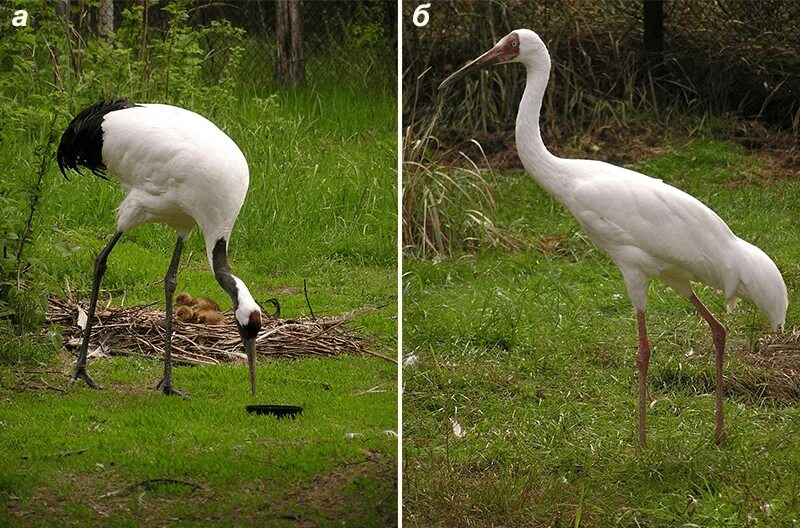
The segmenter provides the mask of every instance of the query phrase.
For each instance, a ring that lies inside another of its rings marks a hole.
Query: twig
[[[89,449],[87,448],[83,448],[79,449],[70,451],[62,451],[55,456],[60,457],[65,457],[77,455],[81,454],[87,451]]]
[[[374,356],[396,364],[398,363],[397,359],[386,356],[370,351],[366,349],[362,349],[361,352],[365,354]]]
[[[314,313],[308,296],[307,287],[307,281],[304,277],[303,282],[305,299],[310,312],[311,318],[312,320],[316,320],[315,314]]]
[[[119,496],[130,493],[140,487],[142,487],[147,490],[154,490],[158,485],[165,484],[178,484],[193,487],[190,493],[202,487],[200,484],[174,479],[168,478],[156,478],[154,479],[148,479],[126,487],[122,489],[107,493],[99,497],[100,499]]]

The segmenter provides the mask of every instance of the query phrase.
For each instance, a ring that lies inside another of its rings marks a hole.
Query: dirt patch
[[[364,449],[365,458],[357,462],[337,466],[329,473],[316,477],[312,483],[301,485],[290,494],[291,500],[296,502],[297,506],[281,517],[297,521],[297,526],[318,526],[313,522],[309,523],[307,516],[301,510],[309,510],[314,513],[313,517],[320,517],[328,521],[334,521],[349,525],[348,519],[355,522],[370,519],[382,526],[396,526],[397,510],[397,483],[395,462],[387,456]],[[370,503],[363,502],[366,496],[372,499]],[[371,490],[368,494],[361,493],[362,490]]]
[[[545,138],[545,142],[552,153],[559,156],[570,158],[595,159],[619,165],[632,164],[658,155],[664,152],[669,144],[667,135],[663,132],[643,124],[635,123],[623,126],[613,126],[602,128],[596,134],[570,138]],[[514,132],[474,133],[466,134],[458,129],[447,129],[438,136],[439,144],[443,147],[441,153],[446,163],[456,165],[465,162],[462,153],[480,166],[485,165],[483,156],[493,170],[501,171],[524,170],[517,152]]]
[[[737,354],[737,358],[747,366],[743,372],[726,376],[726,391],[733,396],[753,400],[770,400],[783,404],[792,404],[800,399],[800,327],[793,327],[782,333],[768,333],[758,340],[753,351],[743,351]]]
[[[757,171],[758,181],[763,184],[768,184],[775,180],[784,179],[796,180],[800,179],[800,146],[798,146],[798,139],[789,133],[770,130],[761,123],[756,121],[737,121],[732,121],[727,138],[740,144],[752,154],[757,154],[764,164],[763,168]]]
[[[271,525],[278,521],[288,522],[294,526],[311,528],[322,525],[383,526],[396,526],[397,512],[397,486],[395,461],[385,455],[369,452],[362,461],[338,466],[330,472],[317,477],[310,483],[304,483],[276,498],[273,483],[259,480],[239,484],[230,489],[215,490],[213,486],[198,482],[164,479],[135,482],[121,478],[111,467],[98,467],[96,472],[63,475],[53,489],[43,487],[24,499],[13,495],[6,503],[10,514],[24,524],[36,524],[46,520],[61,525],[66,525],[78,518],[91,521],[92,525],[102,525],[113,519],[127,519],[151,526],[165,526],[191,521],[210,524],[231,523],[235,526]],[[236,505],[229,511],[214,506],[231,492],[263,497],[267,501],[262,505],[244,506]],[[76,456],[92,456],[88,453]]]
[[[691,131],[679,128],[670,130],[640,122],[621,125],[606,126],[593,133],[567,138],[542,130],[545,143],[553,154],[567,158],[594,159],[618,165],[631,165],[663,154],[670,145],[679,144],[692,136]],[[797,138],[789,133],[771,130],[759,122],[731,118],[726,121],[726,134],[721,138],[733,141],[743,146],[749,153],[757,155],[764,167],[756,170],[756,183],[765,185],[780,179],[800,179],[800,148]],[[487,133],[473,132],[468,134],[456,129],[446,129],[439,136],[440,153],[448,164],[466,163],[461,152],[480,166],[484,166],[484,154],[489,167],[498,171],[524,170],[516,150],[514,131]],[[754,182],[738,180],[731,185],[740,185]]]

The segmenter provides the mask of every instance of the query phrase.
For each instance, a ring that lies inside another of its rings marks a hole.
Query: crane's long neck
[[[519,156],[526,170],[544,189],[557,197],[561,195],[565,183],[556,166],[559,159],[548,151],[542,139],[540,129],[540,115],[544,94],[548,83],[550,68],[549,58],[540,65],[526,65],[527,73],[526,87],[519,108],[516,123],[516,143]]]
[[[215,276],[221,287],[228,293],[231,298],[233,305],[235,317],[241,326],[246,326],[252,322],[251,317],[254,312],[259,312],[259,326],[260,324],[260,308],[257,302],[255,301],[244,282],[233,274],[230,270],[227,258],[227,240],[224,238],[219,238],[213,245],[210,258]]]

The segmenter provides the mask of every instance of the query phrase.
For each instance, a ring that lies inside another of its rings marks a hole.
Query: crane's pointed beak
[[[457,80],[477,70],[499,63],[504,63],[512,61],[519,55],[520,45],[520,40],[519,36],[516,32],[512,32],[499,41],[495,46],[451,75],[440,84],[438,88],[440,90],[448,86]]]
[[[256,351],[255,347],[256,343],[255,337],[244,340],[243,344],[247,357],[250,377],[251,389],[253,395],[257,394],[256,393]]]
[[[452,74],[441,83],[438,88],[440,90],[450,85],[456,81],[475,71],[488,67],[496,63],[500,60],[502,50],[497,46],[494,47]]]

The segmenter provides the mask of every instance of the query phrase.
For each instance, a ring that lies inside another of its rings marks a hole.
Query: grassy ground
[[[93,365],[93,373],[110,388],[103,393],[79,386],[67,392],[15,388],[40,387],[43,379],[54,387],[63,387],[61,368],[52,373],[2,371],[0,430],[3,506],[0,516],[1,525],[71,525],[136,526],[144,524],[165,525],[180,521],[181,525],[341,526],[386,526],[396,514],[396,438],[385,430],[395,430],[396,417],[395,366],[352,356],[341,360],[307,359],[274,362],[260,369],[263,380],[259,396],[248,395],[244,367],[176,368],[176,384],[193,395],[191,401],[156,396],[152,388],[160,375],[160,366],[151,360],[109,360]],[[247,415],[244,405],[262,402],[291,403],[306,406],[303,414],[293,421]],[[173,479],[197,485],[169,483],[129,487],[153,479]]]
[[[383,431],[396,431],[396,366],[376,358],[313,359],[264,363],[259,366],[260,396],[251,398],[246,387],[246,367],[177,368],[174,385],[193,396],[189,401],[159,397],[154,391],[161,363],[114,357],[89,366],[96,380],[110,388],[102,393],[75,386],[64,393],[42,387],[64,388],[71,358],[57,344],[9,340],[0,347],[1,428],[0,525],[53,524],[136,525],[146,520],[164,524],[183,518],[200,525],[212,520],[241,525],[331,525],[386,526],[396,522],[396,438]],[[302,280],[307,279],[310,300],[316,315],[332,315],[378,305],[388,305],[359,320],[375,351],[392,356],[396,347],[396,102],[391,90],[340,83],[260,99],[243,93],[238,104],[218,108],[198,100],[198,109],[213,107],[208,115],[240,145],[251,165],[250,189],[230,242],[231,266],[259,300],[277,296],[286,318],[307,313]],[[52,165],[46,176],[34,224],[33,242],[26,250],[34,265],[25,277],[39,301],[49,293],[88,296],[93,259],[114,231],[116,206],[123,194],[118,186],[90,175],[64,180]],[[111,254],[101,296],[118,304],[163,303],[163,280],[176,235],[168,227],[143,225],[126,235]],[[231,304],[208,268],[202,236],[195,231],[185,247],[177,290],[218,299],[226,310]],[[30,134],[8,134],[0,144],[0,157],[6,160],[4,190],[21,197],[35,177],[36,153]],[[243,405],[254,402],[296,403],[307,406],[303,417],[291,423],[247,416]],[[194,491],[181,484],[137,489],[112,497],[98,497],[151,478],[173,478],[200,484]],[[71,457],[61,453],[86,449]]]
[[[768,328],[767,320],[746,302],[727,315],[720,295],[704,287],[697,292],[729,329],[726,399],[728,441],[721,447],[714,446],[713,353],[709,330],[687,301],[658,283],[651,284],[648,324],[654,350],[650,368],[649,447],[644,451],[636,450],[636,320],[617,268],[581,234],[574,219],[523,173],[497,174],[498,208],[502,224],[512,226],[530,249],[520,252],[496,250],[435,262],[406,259],[404,281],[404,345],[419,361],[404,370],[404,517],[408,526],[740,526],[757,523],[769,526],[792,526],[800,516],[799,380],[791,371],[779,372],[754,360],[753,347]],[[680,142],[634,167],[692,193],[718,212],[738,235],[764,249],[782,270],[791,296],[786,330],[793,330],[799,315],[794,291],[800,284],[800,235],[795,220],[800,207],[800,184],[796,181],[771,179],[768,161],[731,143],[706,138]],[[456,437],[451,417],[461,425],[463,436]]]

